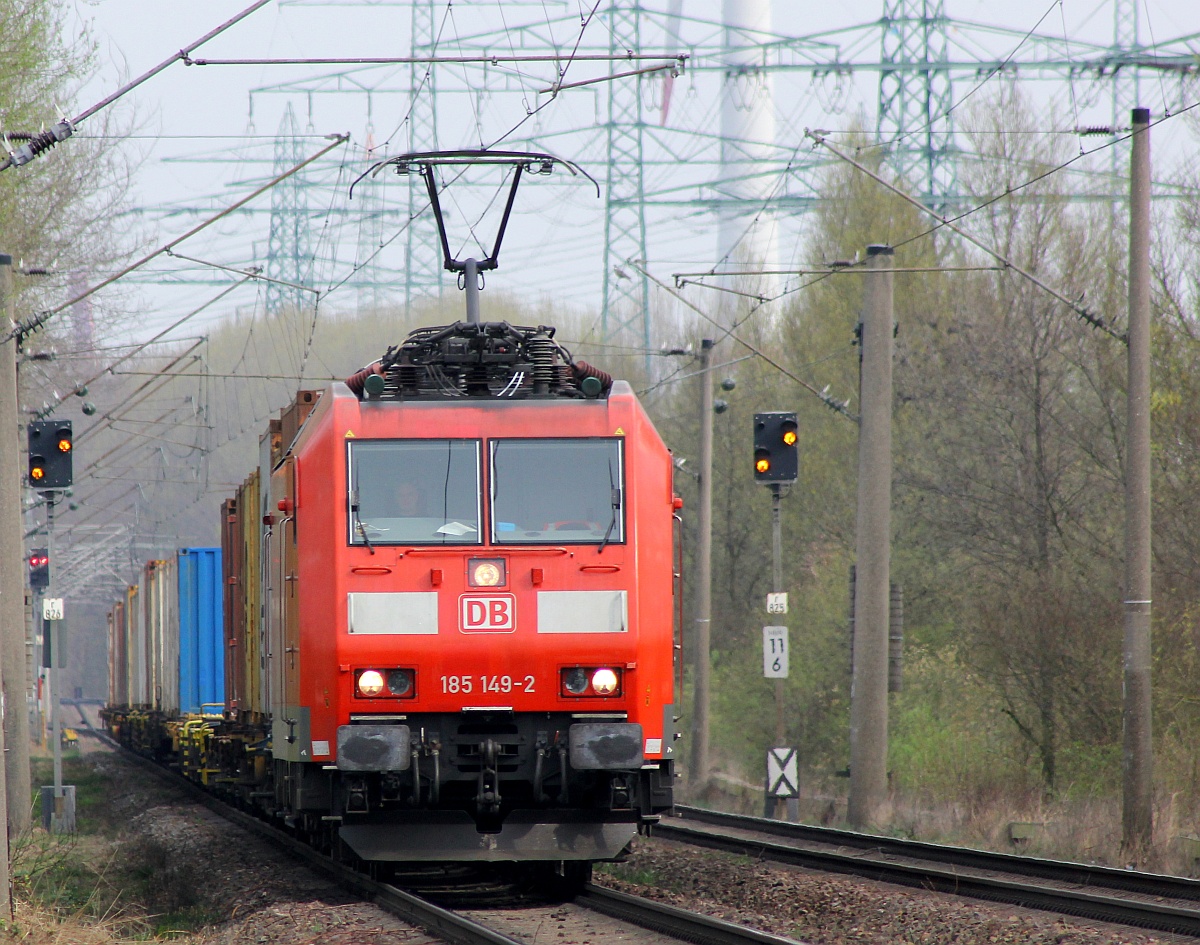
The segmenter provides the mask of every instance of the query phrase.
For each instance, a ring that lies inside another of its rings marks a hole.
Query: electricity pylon
[[[307,195],[301,172],[272,189],[271,213],[266,270],[268,276],[277,281],[268,283],[265,295],[265,306],[268,313],[273,315],[288,307],[301,308],[306,302],[304,290],[281,284],[285,282],[298,286],[310,285],[312,264]],[[280,174],[302,161],[305,156],[299,143],[295,114],[289,101],[285,109],[275,144],[274,173]]]
[[[439,294],[442,283],[444,262],[441,250],[439,234],[434,216],[428,209],[428,198],[422,178],[416,173],[408,177],[408,213],[405,266],[405,306],[410,312],[414,301],[424,294]],[[413,63],[409,68],[408,151],[421,152],[438,150],[437,107],[437,83],[436,66]],[[412,57],[436,55],[437,47],[436,0],[413,0],[412,8],[410,49]]]
[[[955,193],[953,87],[949,67],[947,25],[943,0],[884,0],[881,44],[876,133],[879,140],[893,142],[889,159],[894,170],[930,205],[937,205]]]
[[[601,313],[603,337],[610,338],[628,332],[647,349],[651,345],[648,278],[627,264],[628,259],[643,261],[647,258],[644,171],[643,77],[639,75],[626,82],[610,83],[608,91],[608,120],[606,124],[608,171],[605,182],[605,211],[603,292]],[[609,52],[615,54],[628,50],[641,51],[641,6],[639,0],[629,3],[613,0],[608,10]]]
[[[536,147],[604,167],[603,325],[606,333],[652,347],[647,282],[622,262],[656,257],[668,234],[653,237],[654,230],[670,223],[671,232],[717,229],[712,224],[738,214],[749,220],[767,201],[780,222],[794,218],[820,199],[820,163],[798,148],[802,117],[782,115],[786,106],[819,96],[822,89],[865,75],[878,77],[875,130],[892,166],[925,200],[938,205],[959,198],[956,181],[965,156],[955,145],[955,82],[969,83],[973,91],[992,77],[1044,79],[1112,94],[1112,114],[1106,98],[1098,124],[1120,128],[1136,95],[1136,75],[1145,69],[1182,73],[1197,68],[1184,37],[1143,46],[1137,32],[1136,0],[1114,0],[1114,41],[1089,42],[950,19],[946,9],[952,0],[881,0],[882,17],[840,30],[810,35],[773,27],[762,39],[754,77],[774,81],[778,140],[752,142],[754,156],[733,169],[721,155],[748,142],[729,142],[712,124],[713,102],[676,102],[670,116],[651,114],[655,98],[668,94],[660,75],[631,74],[591,90],[608,114],[595,123],[589,110],[561,104],[545,113],[554,128],[537,128],[540,117],[503,143],[507,147]],[[729,72],[732,47],[721,22],[696,13],[696,0],[672,1],[668,12],[648,6],[652,0],[610,0],[605,12],[583,33],[573,6],[532,4],[527,15],[516,0],[502,27],[484,20],[455,24],[454,55],[547,52],[569,63],[571,54],[687,53],[685,78],[693,95],[708,94]],[[350,66],[339,71],[256,89],[254,95],[395,95],[404,99],[405,148],[425,150],[451,139],[466,96],[515,94],[528,110],[527,73],[486,63],[452,67]],[[391,259],[409,299],[441,285],[441,255],[424,211],[424,194],[412,191],[407,214],[389,218],[390,233],[406,225],[404,260]],[[444,0],[404,0],[412,9],[410,47],[417,56],[437,53],[437,31],[447,12]],[[1095,200],[1125,190],[1109,174],[1078,177],[1074,188]],[[769,187],[741,186],[753,178],[771,182]],[[623,63],[612,63],[612,71],[637,72]],[[576,104],[587,93],[564,93]]]

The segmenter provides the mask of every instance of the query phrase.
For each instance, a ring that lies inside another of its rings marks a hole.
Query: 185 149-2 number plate
[[[487,694],[532,693],[536,692],[534,675],[481,674],[483,675],[444,675],[440,677],[441,690],[442,694]]]

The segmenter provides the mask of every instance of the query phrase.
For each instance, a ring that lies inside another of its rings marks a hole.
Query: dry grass
[[[1120,798],[1070,797],[1050,802],[1036,792],[990,792],[961,801],[931,804],[926,799],[905,795],[892,796],[888,835],[1033,856],[1191,876],[1200,875],[1200,812],[1179,793],[1156,798],[1154,843],[1150,850],[1131,853],[1122,848]],[[735,777],[717,776],[705,799],[680,796],[679,803],[697,803],[732,812],[761,816],[763,809],[763,787]],[[845,781],[814,791],[812,785],[800,801],[801,822],[845,827]],[[1014,833],[1026,835],[1024,839],[1013,840]]]
[[[0,928],[0,942],[27,945],[123,945],[147,940],[145,931],[135,932],[130,930],[126,921],[106,920],[80,916],[62,916],[51,910],[18,896],[15,905],[15,920],[11,927]]]

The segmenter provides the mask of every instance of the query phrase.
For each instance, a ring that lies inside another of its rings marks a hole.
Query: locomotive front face
[[[339,384],[314,413],[272,488],[291,528],[278,526],[276,612],[285,626],[290,597],[299,622],[295,640],[280,639],[281,679],[274,692],[274,756],[321,771],[330,787],[309,786],[308,797],[341,819],[341,836],[364,860],[601,859],[617,856],[639,826],[670,805],[673,744],[672,494],[670,457],[625,384],[603,400],[469,404],[361,402]]]

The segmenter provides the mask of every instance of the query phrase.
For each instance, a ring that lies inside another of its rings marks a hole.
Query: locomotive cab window
[[[622,439],[544,438],[491,440],[492,541],[496,543],[593,543],[597,544],[624,543],[625,535]]]
[[[351,544],[481,544],[480,519],[479,442],[474,440],[425,439],[421,440],[362,440],[349,443],[349,540]]]

